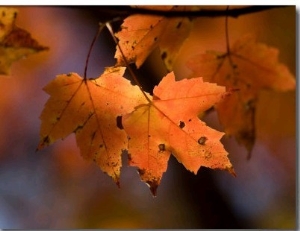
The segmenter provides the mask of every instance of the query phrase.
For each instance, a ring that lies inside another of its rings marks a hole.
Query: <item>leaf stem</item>
[[[85,82],[87,78],[87,71],[89,60],[93,46],[94,46],[95,42],[99,36],[101,32],[105,26],[106,25],[101,25],[100,23],[97,31],[97,32],[94,37],[91,44],[87,55],[84,71],[84,77],[83,75]]]
[[[228,30],[228,16],[226,16],[225,19],[225,29],[226,43],[226,50],[229,55],[230,52],[229,37]],[[227,6],[226,11],[230,10],[229,9],[229,6]]]
[[[229,62],[232,68],[234,69],[234,65],[235,66],[231,58],[230,44],[229,39],[228,21],[228,17],[226,14],[225,21],[225,29],[226,45],[226,53],[228,57]],[[229,6],[227,6],[226,11],[230,10],[229,9]]]
[[[133,71],[129,64],[129,63],[122,50],[121,47],[118,42],[111,27],[110,22],[106,22],[105,24],[110,33],[113,38],[113,39],[120,51],[123,59],[128,70],[134,81],[138,86],[141,91],[146,99],[150,103],[152,102],[147,95],[143,90],[141,85]]]

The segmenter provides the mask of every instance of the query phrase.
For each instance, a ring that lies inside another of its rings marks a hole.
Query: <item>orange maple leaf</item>
[[[15,25],[15,20],[17,16],[17,10],[13,8],[0,7],[0,74],[8,75],[10,72],[10,67],[12,63],[31,54],[44,50],[49,48],[39,45],[37,41],[31,38],[31,35],[26,31],[20,28]]]
[[[76,133],[76,142],[80,149],[82,156],[86,159],[95,161],[103,171],[113,178],[117,184],[119,181],[121,162],[121,150],[127,148],[127,136],[125,132],[117,126],[117,118],[132,111],[139,104],[147,102],[140,89],[136,86],[132,86],[130,82],[121,76],[124,74],[125,68],[108,68],[99,78],[87,80],[83,79],[75,73],[59,75],[51,82],[47,85],[44,89],[50,96],[40,116],[41,121],[40,142],[38,146],[38,150],[52,143],[58,139],[63,138],[72,133]]]
[[[185,79],[180,81],[176,81],[173,72],[167,75],[154,90],[154,95],[147,104],[140,105],[131,114],[123,116],[122,122],[125,130],[129,137],[128,151],[129,153],[129,165],[138,167],[139,172],[141,179],[149,185],[151,190],[154,195],[163,175],[167,168],[167,164],[171,153],[189,170],[196,174],[201,166],[212,168],[226,169],[234,174],[234,171],[220,140],[224,133],[215,130],[209,127],[198,118],[199,113],[203,112],[217,103],[226,95],[225,88],[214,84],[202,82],[202,78]]]
[[[278,91],[286,91],[295,89],[295,78],[286,66],[278,61],[278,49],[270,47],[264,44],[256,42],[254,36],[249,34],[236,41],[229,51],[225,53],[210,51],[205,54],[199,54],[194,56],[188,61],[187,65],[193,72],[192,76],[203,76],[205,81],[214,82],[220,85],[239,90],[225,99],[224,101],[216,106],[220,122],[224,127],[226,134],[232,135],[236,138],[238,142],[246,147],[250,154],[255,141],[255,109],[260,90],[265,89],[270,89]]]
[[[119,40],[119,44],[127,60],[136,64],[138,68],[142,65],[151,52],[158,46],[160,49],[161,58],[163,59],[168,70],[172,70],[173,65],[183,43],[188,36],[192,27],[192,20],[186,17],[170,18],[159,16],[137,15],[133,15],[126,18],[121,26],[121,31],[115,34]],[[190,6],[143,6],[151,9],[162,10],[193,10],[197,8]],[[117,65],[124,65],[123,57],[118,46],[114,57],[117,59]]]

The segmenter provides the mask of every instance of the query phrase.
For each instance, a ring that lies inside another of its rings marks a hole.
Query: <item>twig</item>
[[[274,6],[268,5],[270,6],[248,6],[226,10],[203,9],[195,11],[178,11],[180,10],[172,11],[168,11],[149,9],[135,7],[125,6],[102,6],[95,9],[94,10],[101,14],[102,13],[107,14],[124,18],[131,15],[135,14],[150,15],[162,16],[167,17],[223,17],[225,16],[237,18],[239,16],[247,14],[259,12],[271,9],[278,8],[287,7],[289,6],[276,5],[272,5]]]

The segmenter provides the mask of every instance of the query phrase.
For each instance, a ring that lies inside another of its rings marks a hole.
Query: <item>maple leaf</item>
[[[229,52],[224,53],[213,51],[209,51],[205,54],[199,54],[194,56],[188,61],[187,65],[193,72],[193,76],[203,76],[205,81],[214,82],[220,85],[239,90],[225,99],[224,101],[216,106],[220,122],[224,127],[226,134],[234,136],[238,142],[246,147],[250,155],[252,149],[255,141],[255,110],[260,90],[265,89],[269,89],[279,91],[295,90],[295,78],[286,66],[278,61],[278,49],[257,42],[253,35],[248,34],[236,41]]]
[[[121,150],[127,148],[127,136],[124,130],[120,129],[117,125],[118,116],[131,112],[135,106],[146,102],[145,98],[140,89],[136,86],[132,86],[129,81],[122,77],[126,68],[108,68],[99,78],[87,80],[81,78],[78,74],[74,73],[59,75],[51,82],[47,85],[44,89],[50,96],[41,114],[40,118],[42,122],[40,132],[40,141],[37,150],[51,144],[58,139],[63,138],[72,133],[76,133],[76,141],[84,158],[90,160],[94,160],[102,170],[112,177],[114,181],[118,184],[119,180],[121,163]]]
[[[123,126],[129,137],[128,149],[129,155],[129,165],[137,167],[142,180],[148,184],[151,190],[154,195],[164,173],[167,168],[167,164],[171,153],[189,170],[196,174],[201,166],[212,168],[226,169],[234,175],[234,171],[220,140],[224,133],[215,130],[209,127],[196,116],[211,107],[221,100],[228,93],[225,93],[225,88],[214,84],[202,82],[202,78],[185,79],[180,81],[175,81],[174,73],[172,72],[162,79],[159,85],[154,88],[154,95],[147,104],[140,105],[130,114],[123,116],[122,121]]]
[[[159,47],[161,56],[168,70],[172,70],[173,65],[176,58],[180,51],[180,48],[188,36],[192,27],[192,20],[186,17],[170,18],[159,16],[133,15],[126,18],[121,26],[121,31],[115,34],[119,40],[119,44],[127,60],[136,64],[137,68],[139,68],[153,50],[157,47]],[[185,7],[187,6],[145,6],[143,7],[159,10],[191,10],[198,9],[194,6]],[[114,57],[117,59],[117,65],[124,65],[123,56],[118,46]]]
[[[8,75],[10,72],[10,67],[12,63],[31,54],[44,50],[49,48],[39,45],[37,41],[31,38],[31,35],[26,31],[20,28],[15,25],[15,21],[17,16],[17,10],[13,8],[0,7],[0,74]]]

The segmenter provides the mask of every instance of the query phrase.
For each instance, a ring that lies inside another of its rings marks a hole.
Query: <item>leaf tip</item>
[[[158,183],[155,179],[154,181],[147,181],[146,183],[149,187],[153,197],[156,197],[157,195],[157,189],[159,184]]]
[[[119,179],[118,179],[116,180],[115,181],[115,182],[118,188],[120,189],[121,188]]]
[[[237,176],[233,167],[232,166],[226,169],[232,176],[236,177]]]
[[[149,173],[148,175],[145,169],[138,169],[138,174],[139,174],[141,178],[146,184],[150,189],[151,193],[152,193],[153,197],[156,197],[157,193],[157,189],[160,183],[160,178],[156,178],[149,176]]]
[[[47,136],[42,139],[41,140],[38,145],[35,151],[37,152],[38,151],[42,149],[46,146],[48,146],[50,144],[50,140],[49,136]]]

